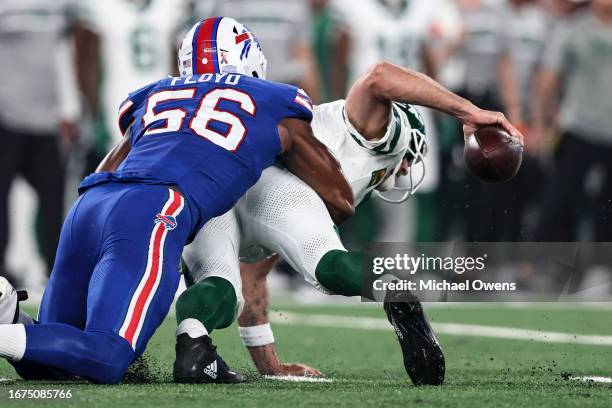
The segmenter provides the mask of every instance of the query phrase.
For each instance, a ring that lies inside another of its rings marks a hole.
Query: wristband
[[[268,344],[274,343],[274,338],[270,323],[260,325],[245,327],[239,327],[239,334],[241,339],[244,346],[249,347],[264,346]]]

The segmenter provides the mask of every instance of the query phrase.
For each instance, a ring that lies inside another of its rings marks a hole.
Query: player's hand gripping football
[[[485,110],[474,107],[467,116],[459,118],[463,124],[463,129],[465,140],[471,135],[475,133],[478,128],[489,125],[495,125],[500,126],[506,130],[512,136],[520,140],[521,144],[524,144],[524,136],[517,128],[510,123],[503,113],[499,112]]]

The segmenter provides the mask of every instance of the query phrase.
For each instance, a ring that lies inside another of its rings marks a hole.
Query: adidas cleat
[[[0,277],[0,324],[12,324],[17,323],[19,316],[19,301],[27,300],[28,296],[26,291],[16,291],[7,279],[3,277]]]
[[[415,385],[440,385],[444,382],[445,370],[445,358],[441,347],[431,327],[427,321],[421,305],[417,298],[409,292],[388,292],[384,304],[384,309],[390,322],[393,326],[402,350],[405,370]]]
[[[176,350],[176,359],[174,363],[173,376],[175,382],[184,383],[219,383],[232,384],[245,382],[246,378],[240,374],[232,371],[221,357],[216,353],[216,346],[213,345],[210,337],[205,335],[197,338],[191,338],[188,334],[184,333],[177,337]]]

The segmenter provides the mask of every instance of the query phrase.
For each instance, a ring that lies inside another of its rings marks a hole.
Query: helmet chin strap
[[[374,191],[377,197],[382,200],[388,203],[395,204],[399,204],[403,203],[408,200],[411,196],[417,192],[423,181],[425,177],[426,172],[426,168],[423,161],[421,161],[422,169],[421,176],[417,182],[414,181],[413,166],[410,166],[408,171],[409,185],[408,187],[401,187],[395,186],[389,191],[392,192],[394,191],[403,192],[403,194],[399,199],[386,196],[381,191],[375,190]]]

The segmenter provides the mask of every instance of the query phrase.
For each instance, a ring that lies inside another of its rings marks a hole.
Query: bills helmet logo
[[[240,54],[240,59],[243,60],[247,59],[252,46],[255,45],[261,52],[261,46],[256,38],[248,28],[244,27],[242,33],[236,35],[235,39],[235,43],[238,47],[238,45],[242,44],[242,48]]]
[[[175,217],[169,215],[157,214],[155,218],[155,224],[162,223],[164,226],[166,230],[172,230],[176,228],[177,226],[177,222]]]

